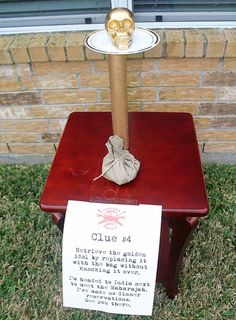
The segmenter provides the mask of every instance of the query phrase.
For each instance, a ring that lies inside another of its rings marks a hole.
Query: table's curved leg
[[[169,250],[169,246],[170,248],[169,241],[169,219],[165,217],[162,217],[161,227],[160,242],[159,251],[158,264],[156,281],[159,282],[165,282],[168,278],[168,268]]]
[[[173,218],[172,223],[172,231],[170,247],[170,251],[168,269],[168,277],[166,285],[166,289],[168,297],[173,298],[175,297],[178,291],[178,278],[180,269],[184,254],[185,254],[185,250],[191,238],[191,236],[198,223],[199,219],[200,218],[191,217],[187,218]]]
[[[63,232],[64,226],[65,215],[61,213],[52,213],[52,217],[53,221],[57,226],[60,230],[61,231]]]

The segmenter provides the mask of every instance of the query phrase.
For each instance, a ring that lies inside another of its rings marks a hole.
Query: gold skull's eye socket
[[[124,19],[126,20],[123,20],[123,24],[124,28],[129,29],[133,27],[133,21],[128,19]]]
[[[118,28],[119,24],[120,23],[116,20],[113,20],[108,23],[108,28],[110,29],[114,29]]]

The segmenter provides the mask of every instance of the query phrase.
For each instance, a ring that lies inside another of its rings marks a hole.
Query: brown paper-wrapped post
[[[122,138],[124,143],[124,149],[128,149],[129,147],[128,119],[128,113],[127,90],[127,86],[126,63],[126,55],[108,55],[109,66],[110,88],[111,97],[112,113],[112,120],[113,134],[118,136]]]
[[[154,47],[159,42],[159,38],[156,34],[149,30],[135,28],[133,13],[129,10],[125,8],[114,8],[108,12],[105,22],[105,30],[97,31],[85,38],[85,45],[96,52],[108,54],[111,101],[112,113],[112,122],[113,136],[110,137],[106,144],[109,153],[103,159],[102,168],[102,172],[98,177],[94,178],[94,181],[102,177],[121,185],[129,182],[136,178],[141,163],[129,152],[128,106],[127,88],[126,56],[130,54],[143,52]],[[135,32],[135,38],[132,37]]]

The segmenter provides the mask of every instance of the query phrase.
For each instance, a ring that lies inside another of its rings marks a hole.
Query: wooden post
[[[127,80],[126,59],[126,55],[114,55],[110,54],[112,55],[108,55],[109,68],[110,88],[111,95],[112,115],[112,120],[113,134],[118,136],[122,138],[124,142],[124,149],[129,149],[129,143],[128,120],[128,112],[127,89]]]

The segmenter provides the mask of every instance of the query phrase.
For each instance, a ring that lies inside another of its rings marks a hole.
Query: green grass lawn
[[[68,319],[77,320],[90,319],[103,320],[114,319],[118,320],[135,319],[151,319],[147,317],[112,315],[100,312],[62,308],[61,259],[61,253],[62,235],[52,223],[49,215],[40,211],[38,205],[39,199],[49,168],[45,165],[32,165],[30,166],[0,166],[0,194],[1,238],[0,265],[1,285],[0,298],[1,302],[0,319],[8,320],[29,319]],[[235,249],[236,211],[236,166],[224,165],[205,165],[204,169],[210,205],[210,212],[207,218],[202,219],[184,258],[182,271],[180,277],[180,288],[178,296],[174,300],[170,300],[166,297],[163,285],[157,284],[152,319],[164,320],[175,320],[184,319],[193,320],[198,319],[207,320],[236,319],[236,260]]]

